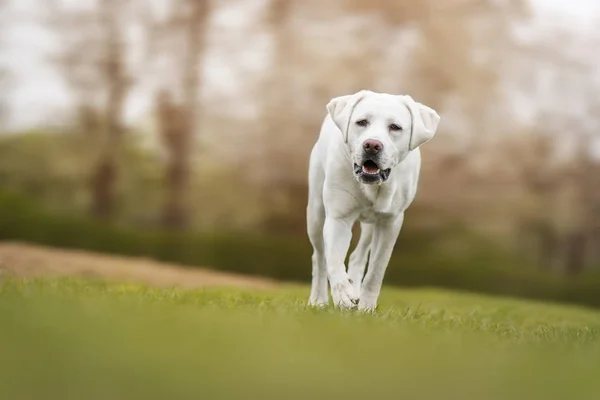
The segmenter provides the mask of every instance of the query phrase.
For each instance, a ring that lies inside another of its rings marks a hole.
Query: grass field
[[[380,310],[377,315],[309,309],[304,305],[309,288],[282,286],[270,289],[160,289],[130,284],[111,284],[77,278],[21,278],[5,276],[0,284],[0,399],[383,399],[600,399],[600,313],[591,310],[430,290],[384,290]]]

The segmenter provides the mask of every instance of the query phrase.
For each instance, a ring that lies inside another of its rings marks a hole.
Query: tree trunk
[[[185,188],[186,171],[182,169],[184,165],[182,161],[181,155],[186,151],[184,147],[185,143],[184,138],[188,131],[186,117],[186,112],[184,108],[175,104],[166,90],[162,90],[159,94],[157,105],[160,132],[167,152],[167,160],[165,178],[165,201],[163,211],[163,226],[174,228],[185,226],[186,218],[183,206],[183,188]]]
[[[282,146],[282,140],[278,137],[281,126],[289,126],[294,103],[289,101],[293,96],[293,87],[289,84],[290,70],[294,61],[294,46],[290,20],[292,9],[294,5],[294,0],[271,0],[266,13],[264,22],[271,35],[273,46],[273,52],[269,72],[265,79],[262,91],[262,106],[261,129],[257,141],[262,145],[253,148],[254,153],[255,177],[259,177],[258,185],[262,188],[259,193],[259,202],[267,213],[261,223],[261,229],[268,231],[276,229],[275,225],[281,225],[282,214],[281,208],[288,195],[280,172],[287,169],[287,162],[291,160],[286,154],[287,147]],[[279,167],[275,170],[269,166],[269,160]],[[267,185],[276,189],[266,190]]]
[[[106,47],[105,59],[103,60],[104,76],[108,89],[105,112],[104,130],[101,140],[100,154],[92,178],[92,206],[91,211],[94,216],[103,219],[109,219],[114,216],[115,210],[116,185],[118,177],[118,154],[123,132],[122,119],[128,84],[126,77],[124,61],[123,37],[119,17],[119,0],[105,0],[101,2],[102,21],[106,31],[105,43]]]
[[[205,45],[205,30],[209,13],[209,7],[208,0],[186,0],[190,15],[187,21],[185,34],[187,43],[187,55],[185,61],[183,81],[184,109],[181,123],[177,132],[173,131],[172,141],[169,149],[171,157],[166,170],[166,197],[163,210],[163,223],[166,227],[181,229],[186,227],[189,223],[189,211],[190,163],[197,123],[198,92],[200,87],[200,71]],[[170,123],[176,123],[172,119]]]
[[[572,234],[567,237],[566,243],[565,266],[565,272],[569,275],[577,275],[584,271],[585,265],[585,254],[587,238],[584,232],[578,232]]]
[[[93,199],[91,212],[94,217],[101,219],[110,219],[114,213],[114,198],[116,175],[116,165],[115,160],[107,157],[103,157],[98,163],[92,179],[92,199]]]
[[[546,272],[551,271],[556,257],[556,252],[558,244],[557,236],[553,229],[545,224],[540,223],[537,228],[537,236],[539,239],[539,254],[538,261],[539,269]]]

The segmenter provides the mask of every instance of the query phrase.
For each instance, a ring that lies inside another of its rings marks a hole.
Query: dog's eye
[[[402,127],[396,124],[391,124],[389,127],[390,130],[393,131],[402,131],[403,129]]]
[[[356,122],[357,125],[363,127],[367,126],[369,122],[365,119],[361,119]]]

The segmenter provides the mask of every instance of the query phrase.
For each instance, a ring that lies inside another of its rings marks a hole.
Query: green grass
[[[306,308],[307,286],[287,286],[266,293],[232,289],[184,291],[66,279],[53,280],[4,278],[0,285],[0,399],[369,399],[595,399],[600,398],[600,312],[586,309],[431,290],[385,290],[377,316]]]

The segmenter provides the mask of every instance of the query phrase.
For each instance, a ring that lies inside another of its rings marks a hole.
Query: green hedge
[[[144,230],[106,224],[70,214],[60,215],[49,211],[31,199],[18,194],[0,192],[0,240],[24,241],[58,247],[71,248],[126,255],[141,256],[193,266],[208,266],[221,270],[272,277],[279,280],[309,282],[311,269],[310,262],[311,249],[306,237],[266,236],[246,233],[234,234],[179,233],[156,230]],[[440,237],[463,234],[459,229],[443,232],[423,232],[413,228],[408,223],[400,238],[386,275],[386,285],[443,287],[477,292],[525,297],[595,306],[600,306],[600,279],[595,276],[582,276],[569,279],[538,274],[524,268],[510,267],[511,261],[491,244],[475,237],[464,237],[473,243],[471,251],[452,254],[435,250]]]

